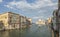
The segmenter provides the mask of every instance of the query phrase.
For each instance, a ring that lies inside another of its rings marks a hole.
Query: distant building
[[[21,18],[21,28],[25,28],[26,26],[26,20],[27,18],[23,16],[21,16],[20,20]]]
[[[36,24],[41,25],[45,25],[45,21],[41,19],[39,19],[36,23]]]
[[[20,22],[20,21],[19,17],[20,19],[19,14],[16,14],[11,12],[7,12],[3,14],[0,14],[0,21],[3,21],[5,29],[10,29],[19,28]]]
[[[5,29],[18,29],[24,26],[25,28],[27,26],[26,23],[30,24],[27,22],[27,18],[18,14],[10,12],[5,12],[7,13],[0,14],[0,21],[2,21]]]
[[[26,23],[27,21],[27,25],[28,27],[31,26],[32,22],[32,19],[31,18],[27,18]]]
[[[27,20],[28,20],[31,25],[32,23],[32,19],[31,18],[27,18]]]
[[[50,17],[47,19],[47,23],[50,24],[52,19],[52,17]]]

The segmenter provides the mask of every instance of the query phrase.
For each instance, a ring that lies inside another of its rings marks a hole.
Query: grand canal
[[[17,30],[4,31],[2,31],[0,33],[0,37],[51,37],[51,32],[47,25],[39,27],[40,26],[34,24],[29,28]]]

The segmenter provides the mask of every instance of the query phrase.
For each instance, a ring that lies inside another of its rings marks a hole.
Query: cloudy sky
[[[3,13],[9,11],[17,13],[21,15],[26,16],[33,19],[34,22],[39,19],[48,19],[46,18],[51,17],[54,10],[57,9],[57,0],[0,0],[0,13]]]

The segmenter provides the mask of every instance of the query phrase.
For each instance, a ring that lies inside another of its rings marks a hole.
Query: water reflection
[[[5,32],[0,32],[0,37],[9,37],[9,32],[7,31],[3,31]]]
[[[46,25],[44,26],[38,27],[37,25],[33,25],[29,28],[24,30],[22,29],[21,37],[51,37],[51,32]]]
[[[43,26],[39,27],[36,25],[34,24],[29,28],[24,29],[16,30],[4,31],[0,32],[0,37],[51,37],[51,32],[48,28],[47,26]]]
[[[8,31],[4,31],[0,32],[0,37],[19,37],[19,30],[12,30]]]

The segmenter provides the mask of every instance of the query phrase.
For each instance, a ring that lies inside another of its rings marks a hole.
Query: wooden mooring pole
[[[59,26],[60,26],[60,21],[59,21],[60,20],[60,0],[58,0],[58,8],[56,13],[56,30],[54,30],[54,28],[52,29],[52,37],[60,37],[59,35]],[[53,27],[54,27],[54,26]]]

